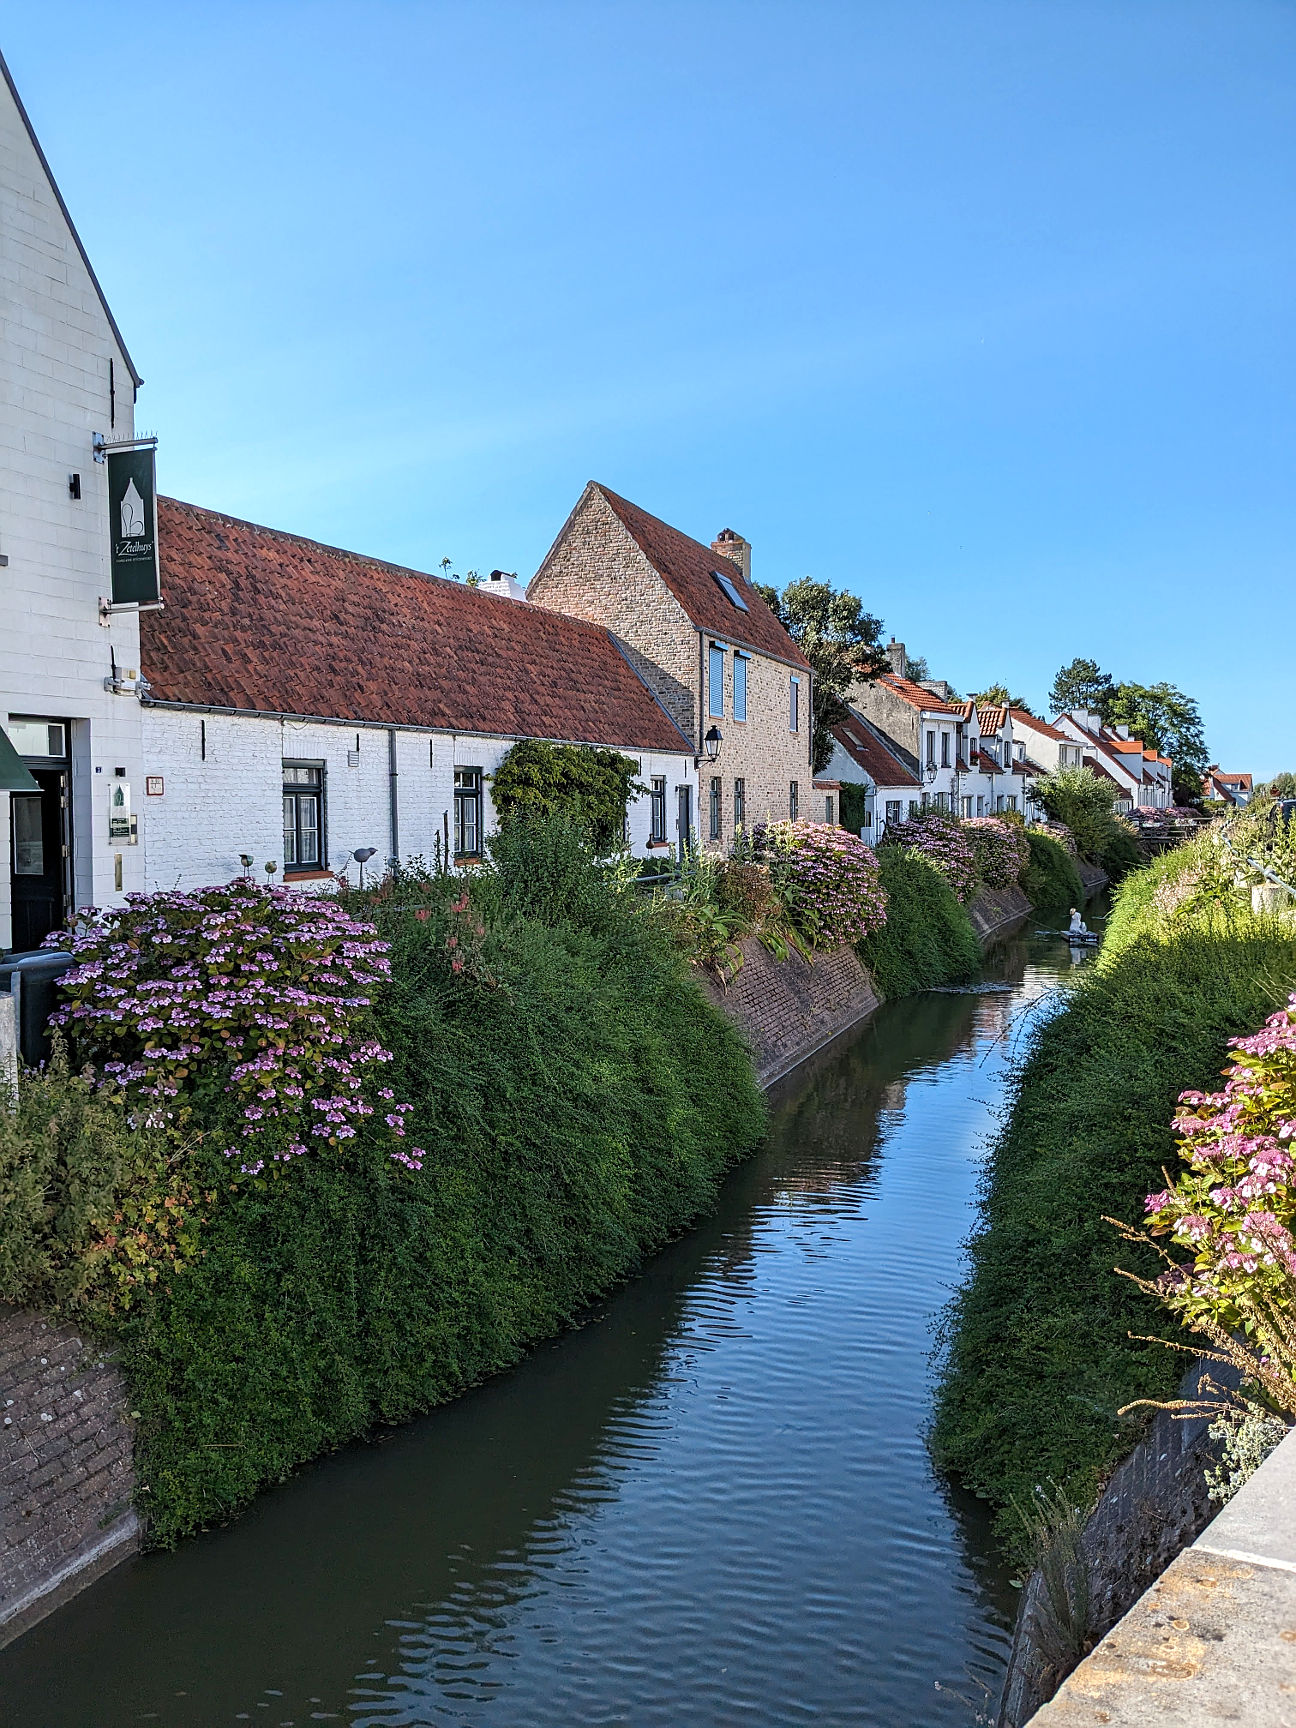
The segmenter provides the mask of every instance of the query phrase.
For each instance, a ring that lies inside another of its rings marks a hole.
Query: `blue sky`
[[[2,47],[144,379],[138,423],[160,434],[160,484],[177,496],[419,567],[534,569],[591,476],[704,540],[730,525],[753,541],[754,576],[779,583],[806,573],[859,592],[886,625],[962,690],[1000,678],[1039,702],[1060,662],[1091,654],[1118,677],[1176,682],[1200,700],[1212,749],[1226,768],[1296,769],[1293,693],[1296,400],[1296,7],[1259,0],[982,0],[493,3],[71,4],[5,9]]]

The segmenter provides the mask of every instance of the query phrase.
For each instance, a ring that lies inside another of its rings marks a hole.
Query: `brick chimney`
[[[738,564],[745,578],[751,581],[751,548],[749,543],[731,529],[725,528],[712,543],[712,550]]]
[[[905,645],[892,637],[885,650],[892,674],[901,678],[907,677],[908,665]]]

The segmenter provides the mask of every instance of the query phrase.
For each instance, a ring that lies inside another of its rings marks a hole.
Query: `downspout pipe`
[[[390,854],[389,859],[390,868],[394,869],[398,866],[400,857],[397,750],[397,735],[395,729],[388,728],[388,745]]]

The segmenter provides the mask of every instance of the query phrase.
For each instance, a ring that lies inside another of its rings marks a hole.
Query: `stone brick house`
[[[694,749],[607,629],[528,605],[506,578],[471,588],[161,497],[157,507],[166,608],[143,615],[140,652],[147,689],[142,706],[147,809],[146,874],[149,889],[199,886],[231,879],[245,856],[291,886],[329,885],[340,872],[357,876],[356,851],[372,848],[371,871],[439,853],[471,867],[495,823],[490,775],[521,737],[614,748],[633,758],[646,791],[630,802],[626,839],[641,856],[679,789],[695,785]]]
[[[948,686],[934,681],[919,684],[910,679],[904,645],[893,641],[887,650],[892,670],[852,687],[851,706],[874,726],[890,752],[923,784],[919,803],[948,811],[960,812],[963,781],[970,769],[966,759],[965,723],[961,707],[952,699]]]
[[[704,845],[728,845],[737,830],[767,819],[823,815],[812,795],[813,697],[810,664],[751,585],[749,543],[728,529],[707,547],[598,484],[590,481],[529,586],[528,599],[535,605],[607,627],[695,748],[696,779],[692,789],[680,788],[666,828],[656,831],[655,845],[675,844],[694,832]]]

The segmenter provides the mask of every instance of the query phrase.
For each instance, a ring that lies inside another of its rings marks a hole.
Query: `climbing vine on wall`
[[[639,764],[612,749],[556,744],[538,740],[522,740],[511,748],[491,778],[492,799],[502,820],[519,815],[575,817],[587,824],[600,856],[612,851],[623,840],[628,799],[647,790],[638,780]]]

